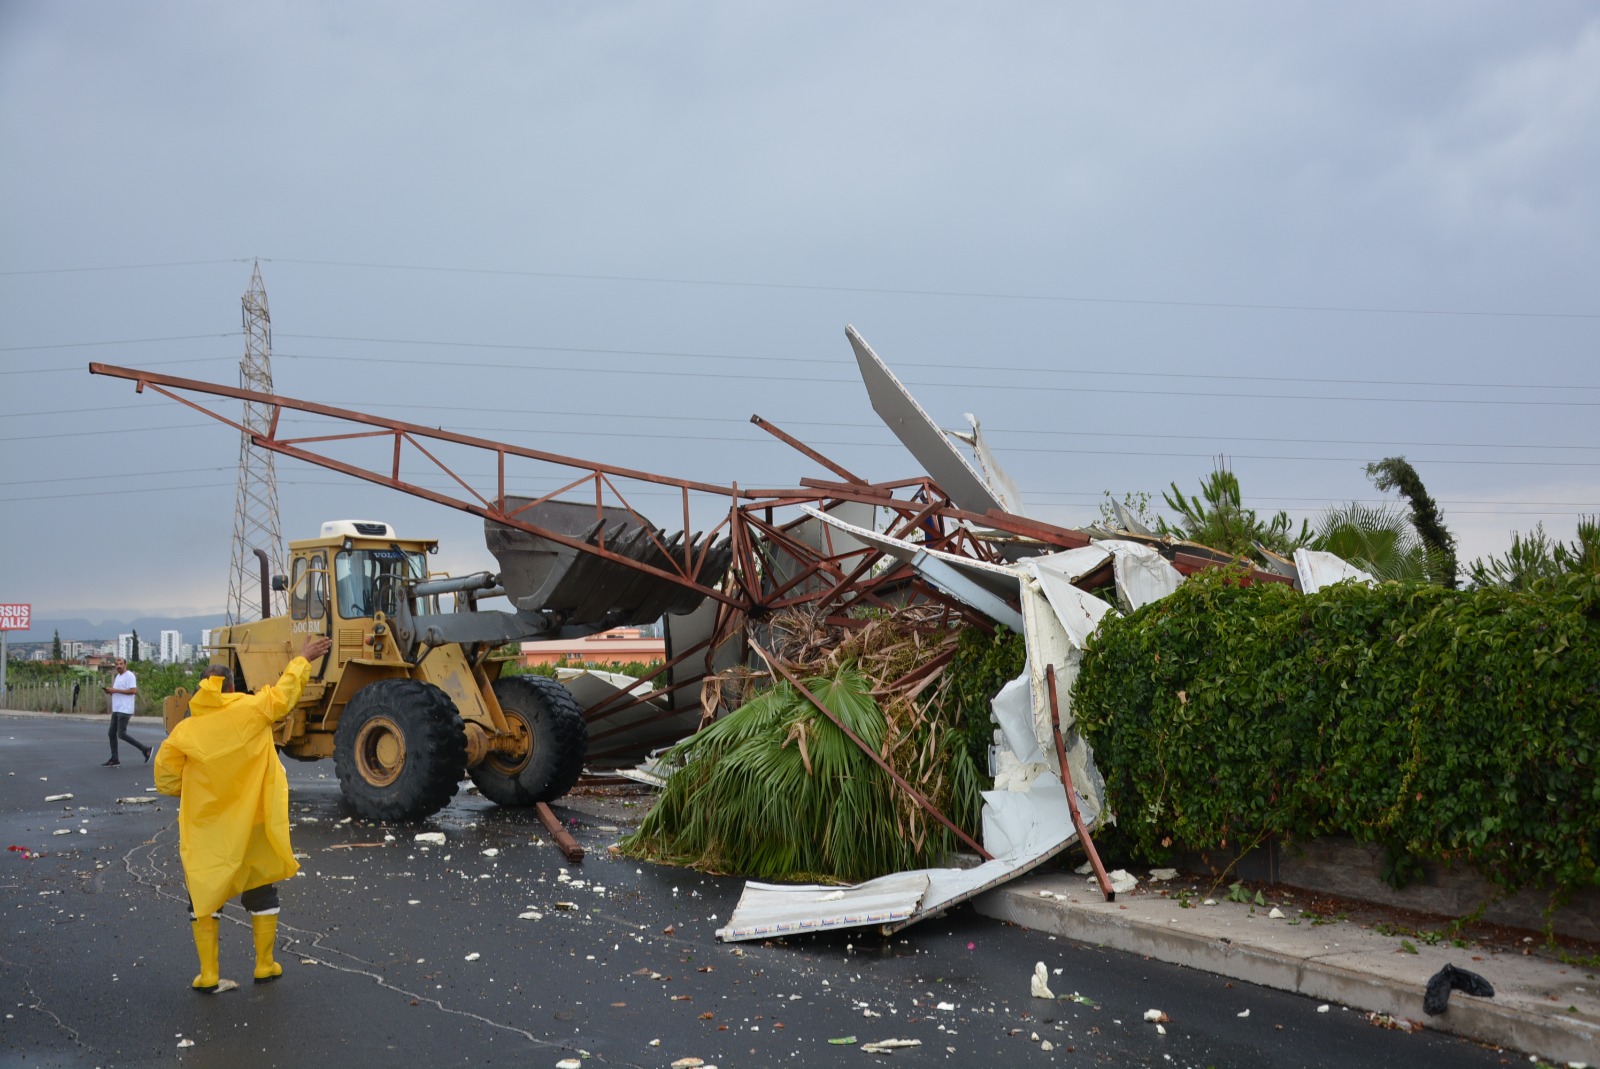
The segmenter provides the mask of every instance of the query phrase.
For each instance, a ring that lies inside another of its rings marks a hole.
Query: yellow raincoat
[[[158,750],[154,766],[155,784],[159,793],[179,796],[180,855],[195,916],[209,916],[241,892],[294,876],[299,867],[291,850],[287,814],[288,790],[286,775],[273,743],[272,727],[295,707],[310,675],[311,664],[297,655],[276,683],[255,693],[223,693],[219,676],[204,678],[189,705],[191,715],[179,723]]]

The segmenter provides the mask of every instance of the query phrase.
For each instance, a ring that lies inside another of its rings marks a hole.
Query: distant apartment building
[[[115,651],[115,656],[130,660],[134,659],[133,646],[133,633],[122,633],[117,636]]]
[[[158,663],[171,664],[179,663],[182,659],[182,639],[181,632],[174,630],[162,630],[159,637],[158,653],[156,659]]]

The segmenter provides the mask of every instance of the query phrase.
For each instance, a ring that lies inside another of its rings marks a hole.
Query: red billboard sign
[[[25,631],[30,629],[31,604],[26,603],[16,604],[0,603],[0,631],[9,631],[14,630]]]

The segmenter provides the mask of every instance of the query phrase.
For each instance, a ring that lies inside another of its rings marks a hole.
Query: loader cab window
[[[327,615],[327,591],[326,556],[321,551],[307,555],[294,558],[291,569],[290,585],[291,617],[297,620],[308,619],[319,620]]]
[[[404,596],[404,581],[426,578],[426,564],[423,554],[391,548],[340,551],[335,558],[335,581],[340,618],[349,620],[368,617],[379,611],[393,616],[399,600]]]

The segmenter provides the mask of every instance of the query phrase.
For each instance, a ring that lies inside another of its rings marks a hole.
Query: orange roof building
[[[641,628],[619,628],[578,639],[521,642],[521,660],[526,665],[567,663],[608,664],[644,663],[665,660],[665,639],[644,637]]]

